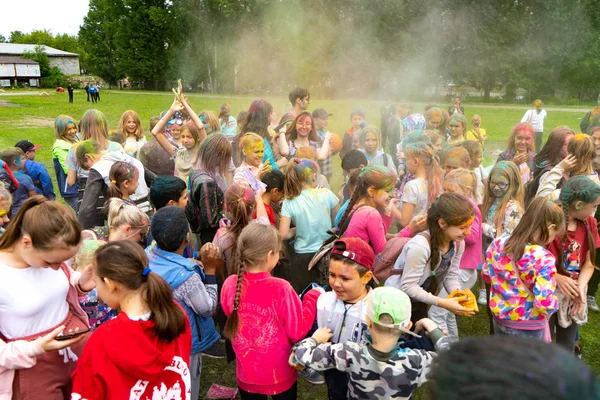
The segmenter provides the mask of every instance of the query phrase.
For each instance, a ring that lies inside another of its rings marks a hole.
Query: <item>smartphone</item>
[[[73,332],[61,335],[55,337],[55,339],[59,341],[63,341],[71,339],[86,333],[90,331],[90,329],[88,328],[86,329]]]

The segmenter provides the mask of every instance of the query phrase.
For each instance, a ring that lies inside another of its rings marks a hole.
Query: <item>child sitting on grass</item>
[[[435,352],[419,349],[400,348],[399,341],[403,333],[411,334],[411,299],[402,291],[389,287],[381,287],[371,291],[364,301],[366,320],[372,343],[362,344],[354,342],[339,342],[335,344],[327,343],[332,337],[332,331],[328,328],[320,328],[309,338],[303,340],[294,347],[291,358],[298,364],[320,370],[336,369],[349,375],[349,383],[347,389],[347,397],[351,399],[409,399],[416,388],[426,382],[434,358]],[[446,348],[448,343],[443,333],[432,320],[425,318],[416,323],[415,332],[425,331],[438,350]]]

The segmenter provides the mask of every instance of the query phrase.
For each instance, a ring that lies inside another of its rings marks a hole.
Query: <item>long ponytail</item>
[[[437,157],[432,147],[422,142],[417,142],[415,143],[410,143],[404,147],[404,151],[407,157],[414,157],[419,158],[426,168],[427,174],[428,205],[430,206],[433,202],[442,192],[442,187],[444,174],[441,168]]]
[[[101,278],[107,278],[122,285],[133,292],[141,288],[143,298],[151,312],[151,318],[155,324],[155,334],[160,340],[170,343],[185,331],[186,327],[185,315],[182,309],[174,302],[170,286],[157,274],[148,270],[148,260],[144,251],[137,243],[127,240],[122,240],[108,243],[97,250],[94,261],[94,266],[97,276]]]
[[[302,186],[304,183],[315,184],[315,175],[318,171],[318,164],[314,161],[306,159],[293,158],[287,166],[286,171],[286,177],[284,185],[285,199],[293,199],[299,196],[302,190]]]
[[[46,250],[62,247],[73,247],[79,244],[81,237],[81,227],[76,216],[70,207],[56,202],[47,200],[44,196],[36,195],[25,201],[0,238],[0,250],[10,249],[24,234],[28,234],[32,240],[33,247],[37,249]]]
[[[240,325],[239,310],[244,279],[243,274],[244,270],[250,266],[257,265],[266,260],[267,255],[271,252],[279,252],[281,248],[281,237],[279,233],[272,225],[256,224],[250,224],[244,228],[238,239],[235,257],[237,263],[233,272],[237,274],[236,291],[232,310],[228,318],[223,331],[224,336],[230,340],[236,336]]]

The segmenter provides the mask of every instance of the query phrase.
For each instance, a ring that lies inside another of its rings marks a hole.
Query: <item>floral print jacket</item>
[[[512,257],[504,253],[505,244],[510,236],[505,235],[493,241],[486,253],[486,261],[483,268],[484,277],[488,278],[491,282],[489,305],[491,311],[496,319],[511,321],[544,321],[552,315],[558,308],[555,294],[556,286],[556,260],[550,251],[538,245],[526,245],[523,256],[515,263]]]

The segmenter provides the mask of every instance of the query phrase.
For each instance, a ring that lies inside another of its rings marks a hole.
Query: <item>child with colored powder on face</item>
[[[356,148],[353,143],[353,136],[357,133],[362,129],[361,125],[365,120],[365,111],[359,108],[353,109],[350,115],[351,119],[351,127],[346,131],[342,140],[342,148],[339,154],[341,159],[343,160],[344,156],[351,150]]]
[[[395,175],[395,165],[391,156],[385,153],[385,152],[381,146],[381,132],[373,125],[368,125],[360,132],[360,139],[361,149],[366,155],[370,165],[378,165],[383,166],[389,169],[391,173]]]
[[[569,155],[548,172],[541,177],[539,186],[537,192],[537,196],[549,196],[553,200],[557,200],[561,191],[557,188],[560,182],[572,177],[581,175],[589,177],[591,180],[600,185],[600,181],[596,172],[593,167],[593,163],[596,153],[596,148],[592,139],[589,135],[583,134],[577,134],[568,142],[567,149]]]
[[[424,143],[414,143],[404,146],[408,173],[413,174],[416,178],[406,183],[403,189],[402,196],[402,204],[400,225],[403,227],[407,226],[413,217],[422,215],[426,213],[429,207],[442,190],[443,172],[440,167],[436,156],[431,147]]]
[[[272,169],[268,160],[263,164],[262,162],[264,154],[264,145],[263,138],[256,134],[250,132],[243,135],[239,143],[244,159],[240,165],[235,171],[233,181],[238,184],[247,186],[256,191],[263,187],[260,181],[263,176]]]
[[[471,289],[476,282],[478,277],[477,270],[482,264],[482,236],[481,231],[482,223],[481,214],[476,199],[477,176],[471,171],[463,168],[459,168],[451,171],[444,177],[443,189],[445,193],[454,193],[459,194],[467,198],[471,203],[475,211],[475,215],[470,232],[464,239],[464,251],[459,266],[458,276],[460,284],[460,289]],[[428,315],[442,330],[446,331],[451,342],[458,341],[458,329],[455,315],[447,310],[433,305],[429,310]],[[443,287],[439,294],[440,297],[447,297],[449,293]]]
[[[13,147],[0,150],[0,160],[4,161],[14,176],[18,183],[18,187],[12,195],[12,204],[10,216],[10,219],[14,219],[19,209],[26,200],[36,195],[37,193],[35,187],[31,178],[23,172],[25,161],[24,153],[19,147]]]
[[[67,204],[69,204],[77,213],[78,209],[78,192],[79,188],[76,186],[67,186],[67,176],[68,170],[66,160],[70,148],[78,142],[77,131],[77,126],[73,118],[65,115],[60,115],[55,120],[54,126],[55,130],[55,141],[52,148],[52,156],[59,192]]]
[[[516,227],[524,213],[524,192],[519,169],[513,162],[507,161],[500,161],[494,166],[490,172],[489,179],[486,186],[483,203],[481,210],[482,217],[483,249],[487,249],[493,240],[503,235],[510,235]],[[489,290],[490,284],[489,280],[485,280],[485,292],[482,290],[484,285],[480,285],[480,290],[478,302],[483,305],[489,298]],[[490,319],[490,335],[494,332],[492,321]]]
[[[600,247],[600,238],[598,234],[597,222],[594,216],[600,202],[600,185],[587,176],[579,175],[571,178],[562,186],[559,199],[563,210],[566,228],[562,235],[556,237],[548,248],[557,259],[556,268],[557,295],[559,303],[558,312],[550,318],[550,329],[553,339],[559,344],[571,352],[576,351],[578,327],[587,323],[587,306],[586,301],[587,287],[596,265],[595,253],[594,249]]]
[[[469,153],[464,147],[460,146],[448,148],[442,153],[441,160],[441,165],[444,170],[445,175],[446,174],[455,169],[462,168],[466,169],[470,169],[472,162],[471,157]]]
[[[89,292],[79,296],[79,304],[88,316],[91,330],[95,330],[103,323],[115,317],[119,313],[106,305],[98,296],[96,287]],[[92,265],[96,250],[107,243],[100,240],[90,240],[82,240],[81,246],[78,252],[70,261],[71,268],[76,271],[83,272],[87,267]]]
[[[304,146],[297,149],[296,156],[297,154],[297,158],[304,159],[308,159],[317,162],[317,154],[316,150],[312,147],[308,146]],[[317,175],[317,188],[325,188],[330,189],[330,186],[326,176],[321,173],[321,167],[319,163],[319,171]]]
[[[449,127],[449,135],[447,140],[445,144],[448,147],[458,145],[465,140],[464,136],[467,126],[467,121],[463,114],[455,114],[450,118]]]
[[[534,134],[533,127],[530,123],[524,122],[514,126],[508,141],[508,146],[507,150],[500,154],[497,161],[512,161],[520,168],[523,185],[527,184],[533,177],[533,173],[535,165],[535,161],[534,160],[536,155],[533,151],[534,141]]]
[[[324,241],[330,236],[326,233],[332,228],[332,220],[339,200],[331,190],[323,188],[318,190],[316,178],[318,171],[318,164],[311,160],[293,158],[287,166],[285,185],[285,199],[282,207],[279,231],[284,240],[294,239],[294,254],[287,257],[291,260],[290,271],[290,283],[299,294],[306,286],[314,280],[307,268],[309,263]],[[290,228],[293,222],[295,229]]]

